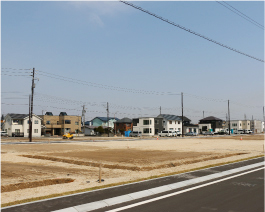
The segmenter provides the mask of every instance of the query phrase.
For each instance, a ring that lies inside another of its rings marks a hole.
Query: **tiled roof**
[[[13,119],[23,119],[29,116],[29,114],[20,114],[8,113],[10,114],[6,114],[8,115]]]
[[[171,120],[182,121],[182,120],[179,116],[167,114],[160,114],[160,115],[156,117],[161,118],[163,118],[167,120]]]
[[[132,123],[132,119],[126,118],[126,117],[117,121],[115,122],[118,123]]]

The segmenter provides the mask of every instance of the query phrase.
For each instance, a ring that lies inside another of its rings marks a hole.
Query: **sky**
[[[70,115],[81,115],[84,104],[86,111],[86,121],[98,117],[106,117],[107,101],[109,105],[110,117],[125,118],[154,117],[160,114],[160,106],[162,114],[181,115],[181,93],[183,92],[184,115],[196,123],[204,117],[213,116],[226,120],[229,100],[231,120],[248,119],[257,119],[262,120],[264,100],[264,63],[218,45],[123,3],[118,1],[97,2],[91,1],[68,1],[64,2],[54,1],[1,1],[1,114],[14,113],[28,113],[29,97],[31,93],[32,72],[35,67],[34,113],[40,115],[48,111],[56,115],[63,111]],[[172,22],[220,43],[256,58],[264,60],[264,1],[231,1],[219,3],[215,1],[134,1],[133,4]]]

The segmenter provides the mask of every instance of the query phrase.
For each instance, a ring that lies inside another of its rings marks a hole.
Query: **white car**
[[[164,130],[159,133],[157,134],[161,137],[172,137],[173,136],[173,132],[172,131],[168,131]]]
[[[8,136],[7,132],[3,131],[1,131],[1,136],[5,137],[9,137]]]
[[[181,136],[181,132],[179,131],[173,131],[172,133],[174,137]]]

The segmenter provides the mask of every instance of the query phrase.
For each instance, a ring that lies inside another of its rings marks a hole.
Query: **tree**
[[[104,132],[104,130],[102,126],[100,126],[96,128],[95,127],[94,131],[100,133],[98,134],[103,134]]]

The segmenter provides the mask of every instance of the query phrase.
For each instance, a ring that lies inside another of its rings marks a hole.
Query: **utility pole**
[[[108,130],[108,138],[109,136],[109,110],[108,101],[107,104],[107,116]]]
[[[181,92],[181,98],[182,112],[182,137],[184,137],[184,133],[183,124],[183,119],[184,121],[183,116],[183,92]]]
[[[229,136],[230,134],[231,129],[230,128],[231,128],[230,123],[230,112],[229,103],[229,99],[228,102],[228,113],[229,125]]]
[[[31,117],[31,95],[29,95],[29,123],[28,121],[29,125],[29,129],[31,128],[30,127]],[[29,138],[29,142],[30,142],[31,134],[30,136],[31,132],[30,130],[29,131],[28,138]]]
[[[85,109],[85,105],[83,105],[82,116],[83,123],[84,133],[85,135],[85,116],[86,110]]]
[[[204,110],[203,112],[203,119],[204,117]]]
[[[160,107],[160,116],[161,114],[161,105]]]
[[[32,82],[31,91],[31,107],[30,111],[29,124],[29,129],[30,135],[29,142],[32,142],[32,122],[33,106],[33,102],[34,90],[35,86],[34,79],[35,72],[35,68],[33,68]]]

